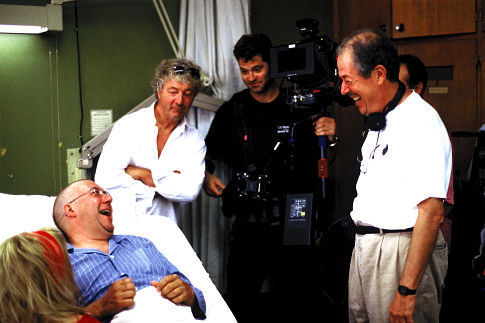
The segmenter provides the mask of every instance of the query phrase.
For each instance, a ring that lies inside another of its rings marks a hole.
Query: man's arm
[[[193,305],[195,294],[193,290],[189,284],[184,281],[176,274],[172,274],[164,277],[160,282],[154,281],[151,282],[151,285],[155,287],[161,294],[164,297],[176,304],[184,304],[189,306]]]
[[[329,140],[333,142],[335,138],[334,138],[336,126],[336,123],[334,118],[326,117],[322,117],[320,118],[314,122],[315,134],[318,136],[328,136]]]
[[[410,289],[417,289],[426,269],[437,238],[439,227],[443,219],[443,203],[441,199],[435,198],[429,198],[418,204],[418,217],[414,229],[408,252],[406,261],[399,284],[405,286]],[[390,308],[390,316],[391,322],[398,322],[404,319],[408,322],[413,322],[413,316],[416,303],[416,295],[401,296],[397,291]]]
[[[218,197],[222,195],[222,191],[226,188],[226,185],[216,176],[207,171],[205,173],[204,185],[203,185],[205,192],[209,195],[214,197]]]
[[[156,192],[169,200],[177,202],[188,202],[194,200],[199,193],[204,180],[206,147],[204,142],[195,129],[189,133],[178,137],[178,139],[166,144],[162,159],[150,166],[151,172],[151,176],[155,185]]]
[[[171,263],[164,254],[162,254],[150,240],[141,238],[144,242],[143,252],[150,260],[152,264],[164,269],[157,273],[157,279],[164,278],[160,281],[151,281],[151,285],[157,288],[158,291],[163,292],[162,295],[163,296],[176,304],[186,304],[190,306],[195,319],[201,319],[205,317],[206,309],[206,304],[203,292],[195,287],[185,275],[178,270],[176,266]],[[201,310],[197,311],[197,307]],[[197,315],[199,311],[201,315]]]
[[[154,281],[151,282],[151,285],[155,287],[159,291],[163,297],[168,299],[175,304],[184,304],[190,306],[193,314],[196,319],[205,319],[206,317],[204,312],[200,307],[198,302],[194,291],[190,285],[179,277],[177,274],[171,274],[164,277],[160,282]]]
[[[134,305],[134,298],[136,293],[136,289],[134,284],[130,278],[123,278],[111,284],[111,286],[103,297],[85,307],[86,313],[100,320],[107,317],[115,315],[127,308]]]
[[[138,180],[142,182],[146,185],[151,187],[155,187],[155,185],[152,177],[152,173],[150,169],[143,168],[132,165],[128,165],[125,169],[125,173],[131,176],[134,180]]]

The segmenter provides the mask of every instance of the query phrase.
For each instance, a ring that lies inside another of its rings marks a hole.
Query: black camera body
[[[299,29],[300,33],[304,38],[298,43],[284,45],[271,48],[270,53],[270,78],[284,78],[306,89],[327,88],[331,87],[331,82],[336,82],[338,77],[335,51],[337,45],[325,35],[318,35],[318,21],[309,18],[296,21],[296,24]]]
[[[292,84],[292,93],[287,93],[287,103],[292,105],[296,108],[313,107],[325,107],[332,104],[332,100],[343,106],[352,105],[354,102],[346,96],[342,96],[340,92],[336,52],[337,44],[331,40],[324,34],[319,35],[318,24],[318,20],[307,18],[295,22],[300,34],[303,38],[300,42],[273,47],[270,50],[270,61],[269,65],[270,79],[283,78]]]
[[[223,201],[222,210],[223,214],[228,217],[235,215],[240,218],[254,222],[267,223],[277,221],[280,216],[278,206],[281,200],[274,193],[273,184],[269,175],[264,173],[259,173],[237,172],[224,190],[222,197]]]

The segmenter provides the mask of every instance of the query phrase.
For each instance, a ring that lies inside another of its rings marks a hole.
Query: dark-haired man
[[[399,56],[400,67],[399,78],[409,89],[413,90],[417,93],[422,96],[425,91],[427,85],[428,77],[427,68],[419,58],[413,55],[408,54],[404,54]]]
[[[439,228],[443,218],[443,201],[446,197],[451,171],[451,147],[448,134],[437,112],[418,95],[405,87],[399,80],[399,64],[397,50],[390,40],[380,33],[365,29],[356,32],[345,38],[337,49],[339,75],[342,81],[341,93],[352,98],[359,111],[367,120],[369,131],[361,150],[362,154],[359,178],[356,187],[357,195],[354,201],[351,216],[356,225],[355,245],[352,257],[349,276],[349,321],[354,322],[414,322],[438,322],[439,317],[441,290],[447,269],[447,248]]]
[[[233,53],[239,65],[241,77],[247,88],[236,94],[219,108],[212,123],[206,139],[207,153],[204,189],[211,196],[218,197],[222,195],[227,186],[214,174],[214,161],[222,161],[231,167],[233,179],[238,174],[253,174],[261,180],[261,188],[269,188],[264,181],[268,173],[271,179],[272,195],[280,194],[277,206],[260,203],[243,203],[230,212],[224,202],[223,211],[235,213],[236,217],[232,232],[232,240],[227,267],[227,289],[228,303],[239,322],[258,322],[258,309],[261,304],[259,294],[265,278],[271,277],[273,299],[263,311],[267,313],[271,310],[269,304],[277,304],[275,312],[288,320],[299,318],[305,321],[305,315],[310,315],[311,310],[298,309],[299,303],[306,307],[311,307],[309,300],[315,300],[308,293],[312,286],[310,271],[317,267],[309,265],[309,249],[302,249],[297,251],[282,247],[282,215],[284,202],[282,194],[292,192],[312,192],[318,175],[312,176],[311,168],[316,169],[316,159],[311,152],[318,149],[315,135],[332,137],[335,133],[335,120],[324,116],[314,123],[314,130],[310,120],[295,127],[296,146],[295,159],[288,163],[288,143],[281,141],[279,146],[275,137],[277,121],[296,119],[279,89],[279,84],[269,77],[269,55],[272,44],[268,36],[261,34],[243,35],[235,45]],[[289,282],[291,267],[305,276],[298,282]],[[289,306],[281,305],[284,301],[293,305]],[[272,318],[279,322],[283,318]]]

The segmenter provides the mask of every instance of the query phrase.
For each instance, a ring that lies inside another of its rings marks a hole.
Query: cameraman
[[[284,193],[299,193],[303,190],[314,192],[316,177],[316,158],[310,157],[312,148],[316,148],[316,136],[328,136],[332,142],[335,132],[335,122],[333,118],[322,117],[312,124],[311,120],[295,123],[296,149],[287,144],[283,149],[274,149],[278,140],[275,136],[275,129],[278,121],[296,119],[275,81],[269,78],[269,61],[271,42],[265,34],[242,35],[235,46],[233,53],[239,65],[242,79],[248,88],[233,95],[230,101],[223,104],[217,112],[205,140],[207,148],[204,188],[207,194],[216,197],[222,196],[226,186],[219,178],[212,174],[215,168],[213,161],[222,161],[231,167],[234,177],[237,172],[243,172],[257,174],[270,174],[271,183],[267,185],[272,188],[271,193],[280,197],[276,207],[256,203],[250,206],[244,203],[232,208],[224,202],[223,211],[226,216],[237,215],[232,231],[233,239],[231,245],[227,267],[227,301],[239,322],[256,322],[258,318],[259,293],[266,277],[271,277],[274,312],[290,321],[293,314],[295,319],[310,315],[315,308],[310,301],[315,299],[312,293],[316,282],[309,273],[314,270],[309,248],[282,247],[282,222],[284,218]],[[273,320],[282,321],[281,317]]]

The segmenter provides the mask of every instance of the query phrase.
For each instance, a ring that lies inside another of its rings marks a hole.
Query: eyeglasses
[[[98,198],[103,196],[104,195],[110,196],[110,194],[108,192],[96,187],[94,187],[92,188],[86,192],[83,193],[72,200],[68,203],[70,204],[74,202],[84,196],[90,194],[93,196]]]
[[[180,75],[183,74],[188,73],[193,77],[197,79],[200,79],[200,72],[198,69],[180,65],[174,65],[173,68],[173,72]]]

